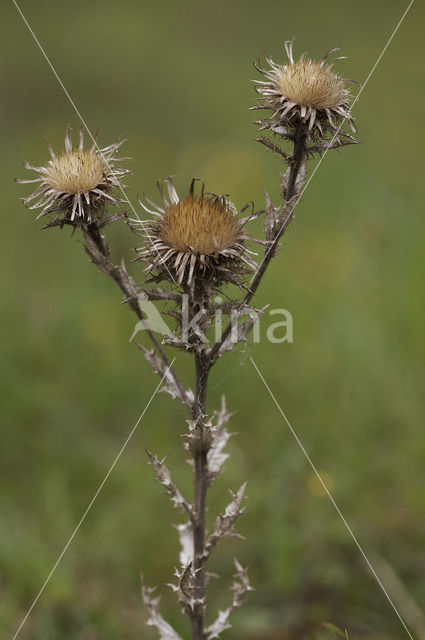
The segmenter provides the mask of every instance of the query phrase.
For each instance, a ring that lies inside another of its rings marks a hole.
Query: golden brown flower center
[[[241,227],[239,221],[222,201],[188,196],[185,200],[170,206],[166,211],[159,234],[164,243],[172,248],[182,252],[186,252],[192,249],[203,255],[214,254],[231,246],[240,239]]]
[[[281,67],[277,73],[276,79],[278,87],[287,100],[303,106],[313,107],[317,109],[334,108],[344,103],[346,96],[346,91],[343,81],[331,71],[330,67],[325,65],[321,68],[320,63],[312,61],[299,61],[291,65],[285,67]]]
[[[101,157],[93,151],[86,149],[84,150],[73,150],[60,156],[49,162],[46,175],[46,181],[49,186],[59,192],[72,194],[87,193],[98,186],[104,179],[104,174],[107,169],[107,166]]]

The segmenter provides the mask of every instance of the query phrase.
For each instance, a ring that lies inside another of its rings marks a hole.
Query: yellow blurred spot
[[[326,490],[316,473],[312,473],[308,480],[308,489],[313,496],[319,498],[327,496]],[[319,470],[318,472],[324,484],[330,493],[332,492],[333,486],[333,481],[332,476],[328,473],[324,471]]]

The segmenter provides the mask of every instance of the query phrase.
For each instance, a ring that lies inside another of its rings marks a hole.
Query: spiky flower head
[[[49,142],[47,142],[51,157],[46,166],[34,166],[25,161],[25,168],[37,172],[39,177],[29,180],[16,180],[21,183],[39,183],[37,189],[23,201],[29,209],[42,209],[37,219],[51,212],[57,212],[70,222],[89,222],[99,217],[107,204],[116,204],[124,201],[117,196],[117,191],[124,189],[119,180],[131,171],[117,167],[116,163],[129,158],[117,158],[115,154],[124,141],[124,139],[102,149],[98,149],[95,140],[90,148],[84,148],[84,132],[81,126],[78,147],[73,149],[70,132],[69,125],[66,130],[64,151],[59,155],[55,154]]]
[[[170,279],[179,285],[194,287],[196,283],[216,286],[222,282],[240,283],[239,276],[257,266],[246,246],[246,241],[253,239],[244,232],[244,224],[258,214],[254,213],[241,220],[238,216],[247,206],[238,212],[232,203],[223,196],[205,193],[203,183],[199,194],[195,193],[196,178],[191,181],[188,195],[181,201],[170,177],[165,182],[167,194],[159,182],[158,187],[162,197],[162,205],[158,206],[146,197],[147,202],[153,209],[141,201],[140,203],[147,212],[155,216],[156,220],[140,221],[132,220],[132,228],[146,239],[144,247],[138,251],[139,259],[147,263],[146,272],[156,271],[155,280]]]
[[[332,71],[333,63],[326,64],[327,57],[340,49],[336,48],[329,50],[321,60],[315,61],[306,58],[304,53],[296,62],[293,56],[293,42],[286,41],[285,47],[288,58],[288,64],[280,65],[267,57],[270,68],[265,70],[255,66],[265,76],[265,81],[255,81],[257,93],[265,99],[256,108],[272,111],[265,128],[273,129],[283,127],[291,130],[301,127],[312,137],[322,135],[327,131],[334,134],[338,131],[338,125],[345,119],[355,132],[354,120],[350,112],[351,93],[346,87],[346,82],[354,82],[343,78]]]

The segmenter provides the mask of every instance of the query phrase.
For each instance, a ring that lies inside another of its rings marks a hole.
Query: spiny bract
[[[124,141],[120,141],[102,149],[97,149],[96,140],[90,148],[84,148],[84,134],[81,126],[78,148],[73,149],[70,133],[70,129],[68,125],[65,136],[65,147],[62,155],[56,155],[48,141],[48,145],[51,157],[46,166],[33,166],[26,162],[23,166],[40,174],[38,178],[30,180],[16,180],[22,183],[40,183],[36,191],[23,200],[30,210],[40,208],[41,212],[37,219],[51,212],[58,212],[63,213],[65,218],[72,222],[76,217],[83,221],[89,221],[101,214],[106,204],[116,204],[124,201],[113,194],[118,189],[124,190],[119,180],[131,171],[116,166],[117,162],[128,158],[115,158],[115,153]]]

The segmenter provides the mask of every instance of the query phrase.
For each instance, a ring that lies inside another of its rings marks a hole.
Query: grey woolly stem
[[[306,153],[306,141],[307,137],[304,129],[301,129],[294,134],[293,154],[290,160],[288,160],[290,171],[286,190],[282,188],[282,196],[285,203],[290,202],[297,194],[297,181]],[[243,304],[249,304],[254,296],[268,266],[275,253],[281,238],[291,222],[293,218],[293,214],[297,201],[292,205],[288,214],[284,220],[279,231],[269,246],[262,262],[257,270],[243,301]],[[232,324],[229,322],[221,337],[212,348],[210,354],[210,359],[211,367],[215,361],[222,345],[228,337],[232,329]]]
[[[204,427],[203,422],[206,409],[207,387],[209,371],[209,367],[204,354],[195,354],[195,366],[196,382],[195,397],[193,405],[193,419],[199,422],[199,427],[201,431],[198,445],[193,453],[194,463],[194,488],[193,523],[193,542],[194,546],[193,561],[195,596],[200,602],[195,605],[192,620],[192,640],[204,640],[204,610],[205,584],[205,565],[204,561],[205,537],[205,521],[208,465],[207,457],[208,449],[203,433]]]
[[[91,223],[83,227],[84,238],[86,242],[85,249],[92,261],[99,269],[103,273],[109,276],[118,286],[128,301],[129,307],[137,316],[139,320],[143,320],[144,316],[137,302],[137,288],[133,280],[129,275],[123,265],[114,265],[110,258],[110,249],[106,239],[101,233],[96,223]],[[173,377],[174,381],[183,397],[186,397],[186,393],[182,384],[162,347],[151,330],[146,327],[146,332],[153,345],[155,350]]]

